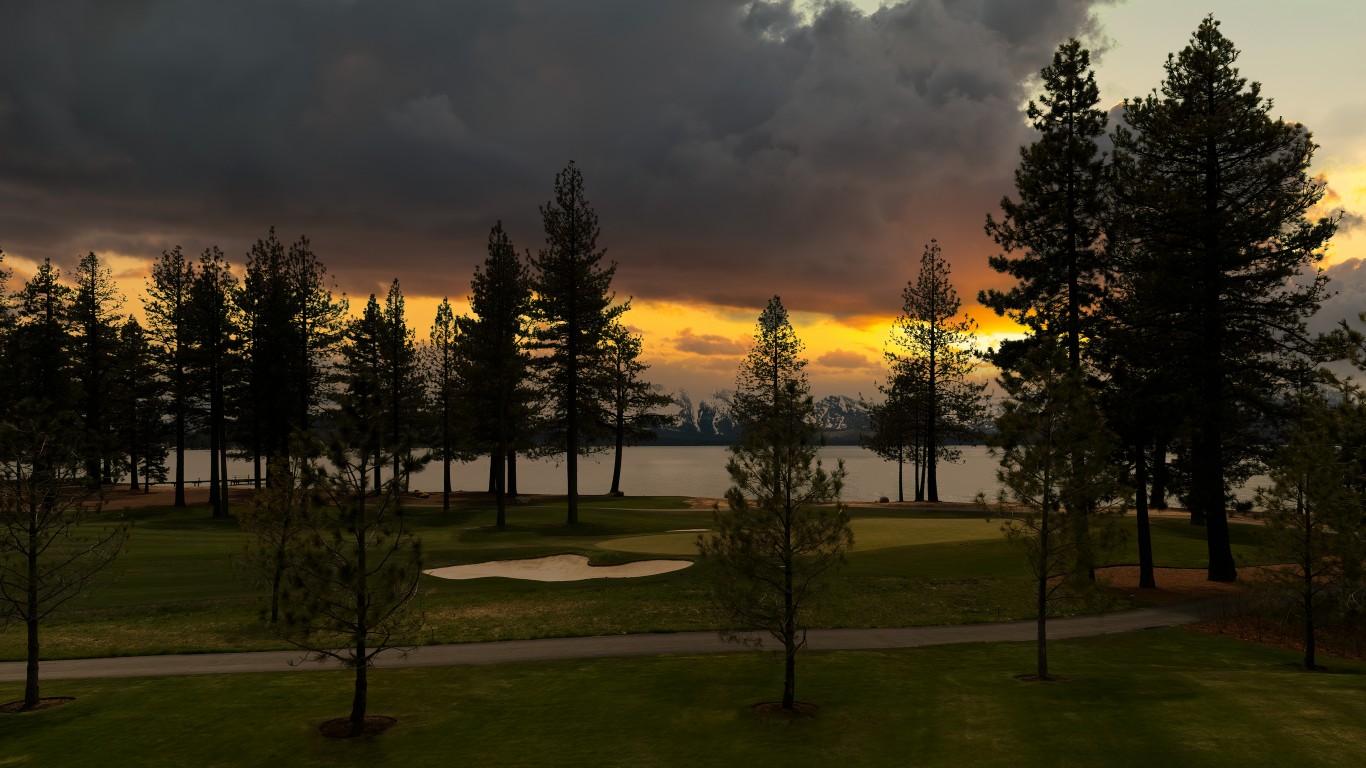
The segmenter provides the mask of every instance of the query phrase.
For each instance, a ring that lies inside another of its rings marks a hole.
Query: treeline
[[[458,315],[444,298],[424,340],[411,330],[401,283],[395,278],[386,295],[371,294],[356,316],[306,236],[287,244],[272,229],[250,247],[242,264],[232,265],[218,246],[207,247],[196,257],[175,246],[155,259],[142,301],[145,326],[130,313],[107,265],[90,252],[68,276],[46,260],[27,282],[9,291],[10,271],[0,271],[0,419],[10,425],[39,414],[47,424],[78,424],[77,433],[52,435],[79,447],[84,481],[91,490],[124,480],[134,490],[169,480],[168,459],[174,450],[175,506],[186,506],[185,475],[186,444],[207,442],[210,456],[209,501],[216,516],[228,516],[228,456],[250,460],[254,487],[269,485],[273,459],[287,460],[334,427],[343,402],[376,434],[369,449],[390,459],[370,462],[375,484],[402,473],[402,462],[421,455],[444,463],[443,504],[450,507],[451,462],[490,456],[489,490],[498,495],[501,525],[504,494],[515,493],[517,455],[568,454],[571,521],[576,515],[575,457],[586,450],[617,449],[612,493],[620,492],[620,449],[652,435],[671,418],[658,412],[672,400],[644,379],[640,337],[622,323],[631,301],[618,301],[610,286],[616,265],[604,262],[596,215],[584,195],[582,175],[573,163],[556,176],[553,199],[541,208],[547,243],[537,254],[520,255],[499,222],[490,231],[485,262],[472,275],[469,315]]]

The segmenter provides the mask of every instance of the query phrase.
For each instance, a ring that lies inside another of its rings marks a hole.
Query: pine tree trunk
[[[1049,680],[1047,652],[1047,634],[1046,630],[1049,564],[1049,532],[1050,518],[1049,502],[1046,497],[1042,513],[1042,521],[1040,531],[1040,563],[1037,581],[1036,608],[1037,615],[1036,632],[1036,675],[1041,680]]]
[[[898,500],[899,503],[904,503],[904,446],[898,445]]]
[[[623,495],[620,490],[620,481],[624,440],[624,414],[622,408],[618,407],[616,412],[615,431],[615,450],[613,475],[609,495],[616,497]]]
[[[494,492],[497,510],[496,517],[496,527],[501,529],[506,527],[506,495],[504,487],[504,472],[499,465],[503,457],[501,450],[496,449],[490,453],[494,469],[492,474],[494,485]]]
[[[174,498],[173,507],[178,508],[185,508],[187,504],[185,490],[185,472],[186,426],[184,392],[185,373],[182,366],[178,363],[175,370],[176,382],[175,444],[176,456],[176,464]],[[179,348],[176,355],[179,356]]]
[[[1135,492],[1138,546],[1139,554],[1139,588],[1155,589],[1155,578],[1152,548],[1147,489],[1148,477],[1146,454],[1146,446],[1138,445],[1135,451]]]
[[[26,607],[25,621],[27,637],[24,709],[33,709],[38,705],[40,698],[39,675],[39,607],[38,594],[40,573],[38,565],[39,545],[36,520],[30,524],[28,535],[27,562]]]
[[[507,452],[506,475],[506,486],[505,491],[507,495],[514,497],[518,495],[517,476],[516,451],[511,449]]]
[[[488,477],[488,493],[492,494],[496,493],[499,487],[500,467],[500,452],[496,449],[490,452],[489,460],[490,458]]]

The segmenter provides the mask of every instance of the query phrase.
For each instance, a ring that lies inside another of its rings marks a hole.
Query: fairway
[[[923,519],[888,518],[862,518],[853,520],[851,524],[854,534],[854,551],[858,552],[914,545],[993,540],[1003,538],[999,523],[973,518]],[[622,537],[599,542],[596,546],[601,549],[641,554],[698,555],[695,541],[699,534],[691,532],[672,532],[660,534]]]

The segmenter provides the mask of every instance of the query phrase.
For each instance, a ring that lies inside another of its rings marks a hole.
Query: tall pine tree
[[[1274,412],[1297,363],[1297,350],[1307,349],[1305,321],[1322,299],[1325,277],[1320,273],[1303,282],[1293,279],[1312,268],[1336,228],[1334,219],[1310,220],[1307,215],[1324,191],[1307,173],[1315,146],[1305,128],[1270,118],[1271,103],[1233,67],[1239,53],[1210,16],[1197,29],[1187,47],[1166,61],[1166,77],[1159,92],[1126,103],[1126,127],[1115,130],[1114,232],[1134,258],[1123,267],[1138,286],[1153,289],[1141,298],[1161,308],[1174,355],[1185,378],[1180,381],[1190,437],[1191,474],[1188,502],[1195,520],[1207,524],[1208,576],[1216,582],[1236,579],[1225,507],[1228,471],[1247,441],[1234,439],[1254,417]]]
[[[550,435],[552,450],[566,454],[568,524],[578,523],[578,457],[600,433],[602,403],[592,384],[592,375],[602,366],[603,340],[613,321],[625,310],[625,305],[614,305],[611,284],[616,264],[601,265],[605,251],[596,245],[600,230],[597,216],[585,196],[582,174],[573,162],[556,175],[554,199],[541,208],[547,246],[531,259],[534,292],[535,346],[544,353],[536,358],[546,398],[544,430]]]

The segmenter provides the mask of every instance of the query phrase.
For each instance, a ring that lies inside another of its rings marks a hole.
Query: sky
[[[1091,47],[1103,105],[1110,107],[1159,87],[1167,54],[1180,50],[1208,12],[1243,53],[1238,66],[1274,102],[1273,115],[1306,124],[1321,146],[1312,168],[1329,186],[1321,213],[1340,212],[1344,222],[1325,263],[1339,292],[1313,321],[1319,331],[1366,308],[1366,226],[1366,61],[1359,49],[1366,8],[1359,0],[1303,0],[1299,2],[1151,0],[930,0],[803,3],[730,0],[238,0],[0,0],[7,33],[0,49],[0,245],[19,282],[45,257],[68,270],[88,250],[110,263],[135,308],[151,259],[174,244],[193,254],[216,244],[236,263],[272,225],[287,242],[305,233],[355,307],[399,278],[412,323],[423,337],[442,295],[461,303],[495,221],[503,221],[519,250],[544,247],[539,210],[552,196],[554,174],[572,160],[581,168],[621,299],[633,298],[626,323],[643,333],[653,381],[697,399],[731,384],[766,299],[780,294],[806,347],[814,393],[872,394],[900,294],[931,237],[943,246],[966,311],[978,320],[986,344],[1015,330],[975,304],[979,289],[1005,286],[985,265],[996,249],[982,227],[1010,187],[1019,147],[1033,140],[1022,111],[1058,44],[1075,35]]]

